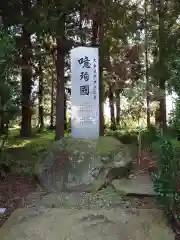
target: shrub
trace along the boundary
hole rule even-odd
[[[160,139],[160,140],[153,144],[153,152],[156,154],[158,167],[159,171],[153,174],[152,178],[154,184],[154,188],[158,196],[158,200],[161,202],[164,207],[165,212],[168,216],[172,216],[172,215],[178,219],[179,219],[180,215],[178,208],[180,197],[180,192],[179,183],[180,179],[179,175],[180,171],[180,162],[179,158],[180,154],[180,145],[176,140],[164,139]]]
[[[10,171],[10,168],[12,164],[12,160],[10,155],[5,152],[5,147],[4,147],[7,140],[7,136],[5,135],[1,135],[0,138],[0,177],[4,179],[6,176],[6,174],[5,173]]]
[[[124,144],[132,144],[137,143],[137,134],[136,132],[130,133],[132,132],[128,132],[124,130],[118,130],[114,131],[110,130],[106,132],[107,137],[108,136],[110,136],[114,137],[120,141]]]
[[[155,142],[159,139],[159,135],[157,130],[155,126],[151,125],[148,129],[142,130],[140,130],[141,138],[142,146],[143,150],[145,148],[149,148],[151,149],[153,142]]]

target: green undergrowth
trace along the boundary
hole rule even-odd
[[[164,206],[165,214],[169,216],[173,215],[173,216],[179,220],[180,220],[180,142],[175,139],[168,138],[166,137],[167,138],[162,138],[158,141],[153,143],[152,149],[157,158],[158,172],[153,174],[153,178],[154,188],[156,192],[158,195],[158,201]]]
[[[36,165],[41,157],[41,156],[45,155],[43,153],[47,152],[54,141],[55,137],[54,132],[50,131],[45,131],[41,133],[34,134],[33,137],[29,138],[20,138],[19,135],[19,130],[15,129],[11,130],[7,141],[6,142],[4,149],[4,153],[3,157],[8,166],[10,166],[12,172],[24,174],[28,175],[32,175],[35,174],[34,170]],[[114,138],[109,139],[104,138],[100,138],[100,139],[97,143],[97,151],[103,151],[103,153],[105,153],[109,152],[113,148],[117,148],[117,145],[119,145],[119,141],[118,140]],[[121,144],[119,147],[121,148]]]
[[[30,138],[20,138],[17,134],[17,130],[11,130],[9,136],[4,148],[3,157],[13,173],[21,173],[26,175],[30,175],[34,174],[34,166],[36,163],[38,159],[39,155],[41,155],[48,147],[54,140],[54,133],[49,131],[45,131],[41,133],[37,134]]]

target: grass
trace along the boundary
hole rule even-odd
[[[45,131],[41,133],[37,134],[33,137],[24,139],[19,137],[18,135],[19,133],[17,129],[10,130],[10,134],[7,142],[5,146],[5,151],[8,155],[9,157],[15,164],[13,171],[17,172],[32,173],[34,172],[34,167],[38,160],[41,153],[45,151],[49,145],[50,144],[54,141],[54,132],[49,131]]]
[[[21,172],[29,174],[30,173],[34,173],[34,169],[35,165],[39,160],[39,159],[42,154],[54,140],[55,139],[55,135],[53,131],[49,131],[47,130],[41,133],[34,134],[33,137],[29,138],[23,138],[19,137],[19,129],[15,128],[10,130],[8,141],[6,142],[5,149],[5,153],[7,153],[9,161],[13,166],[13,172]],[[100,144],[103,149],[103,151],[107,152],[114,146],[120,141],[113,139],[110,142],[106,143],[105,139],[103,139],[103,144]],[[104,144],[107,147],[103,148]]]

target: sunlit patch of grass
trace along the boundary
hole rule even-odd
[[[33,169],[36,163],[41,155],[48,147],[54,140],[54,133],[49,131],[45,131],[41,133],[34,135],[35,136],[30,138],[24,139],[19,137],[19,133],[16,128],[10,131],[10,132],[8,140],[5,146],[5,150],[14,162],[17,162],[18,164],[17,168],[21,165],[21,169],[17,169],[17,171],[18,172],[24,169],[28,172],[30,171],[27,169]]]
[[[8,140],[6,144],[6,147],[9,148],[26,147],[25,146],[30,144],[34,145],[38,144],[38,145],[44,142],[51,141],[54,139],[54,133],[49,131],[45,131],[41,133],[37,134],[33,137],[25,139],[20,137],[19,138],[19,133],[16,128],[15,130],[13,129],[12,131],[11,129]]]

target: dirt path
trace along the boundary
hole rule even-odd
[[[21,176],[15,175],[9,174],[11,175],[7,175],[6,181],[0,180],[0,207],[8,209],[4,215],[0,214],[0,228],[4,223],[8,219],[12,212],[18,208],[21,208],[27,205],[27,207],[33,207],[34,202],[36,203],[40,201],[47,203],[48,206],[52,205],[56,207],[56,204],[60,205],[59,200],[55,201],[56,197],[54,198],[53,203],[48,203],[47,199],[51,199],[53,196],[49,195],[42,197],[45,192],[41,191],[37,181],[33,177],[25,176]],[[130,204],[134,209],[137,208],[151,209],[156,208],[156,204],[152,197],[147,197],[145,198],[127,198],[124,202],[127,208]],[[110,197],[114,199],[114,206],[118,205],[118,204],[122,204],[122,199],[118,199],[120,198],[114,194]],[[98,197],[100,202],[100,199],[104,198],[103,192],[102,190]],[[74,195],[76,195],[76,199],[78,194],[70,194],[69,197],[70,198]],[[80,193],[81,196],[86,195],[86,196],[89,194]],[[64,198],[68,198],[67,194],[64,194]],[[107,203],[106,205],[112,205],[112,200],[111,203]],[[108,195],[107,190],[106,193],[105,195]],[[120,201],[117,203],[117,199]],[[109,197],[104,197],[107,198]]]
[[[108,209],[90,210],[84,209],[80,210],[70,209],[47,208],[35,209],[29,208],[31,209],[19,209],[13,213],[9,220],[6,223],[0,230],[1,239],[4,240],[30,240],[61,240],[65,239],[74,240],[83,240],[85,239],[90,240],[94,239],[98,240],[102,239],[125,240],[161,240],[159,239],[168,240],[174,240],[174,234],[166,227],[163,215],[161,211],[153,210],[142,210],[135,214],[133,214],[120,208]]]
[[[51,240],[62,240],[66,239],[73,240],[90,239],[139,240],[161,240],[159,239],[168,240],[174,239],[174,235],[168,226],[162,210],[158,209],[156,204],[153,198],[136,198],[122,197],[117,193],[113,192],[111,188],[105,189],[97,193],[73,192],[56,193],[46,194],[38,188],[33,178],[25,177],[9,176],[7,181],[3,182],[0,189],[1,196],[1,207],[8,207],[8,212],[0,222],[5,224],[0,228],[0,235],[2,240],[30,240]],[[9,214],[18,207],[19,209],[13,212],[10,217]],[[9,218],[5,223],[7,217]]]

